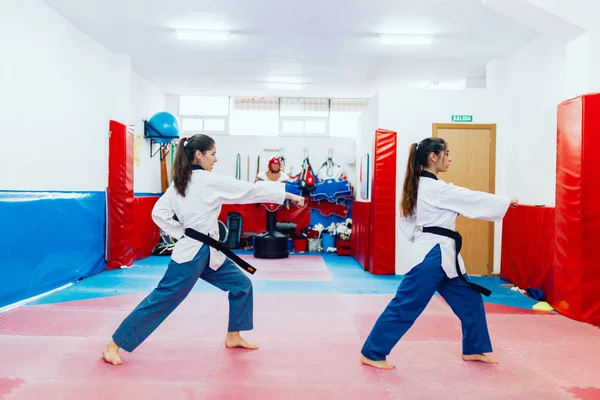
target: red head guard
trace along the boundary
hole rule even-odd
[[[279,165],[277,166],[281,167],[281,162],[279,158],[278,157],[274,157],[269,160],[269,164],[268,164],[270,172],[271,171],[273,171],[273,165]]]

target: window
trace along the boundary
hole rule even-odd
[[[325,120],[306,120],[304,123],[304,129],[305,133],[312,134],[323,134],[327,133],[327,121]]]
[[[182,126],[182,130],[186,132],[202,132],[204,129],[204,122],[202,118],[186,117],[181,119]]]
[[[308,99],[286,98],[280,98],[280,117],[298,117],[321,118],[327,118],[329,115],[329,99]]]
[[[179,96],[179,114],[183,132],[190,134],[204,132],[210,134],[250,135],[263,136],[311,136],[356,137],[358,119],[368,104],[368,100],[362,99],[279,98],[275,97],[237,97],[215,96]]]
[[[279,111],[280,119],[280,131],[282,135],[321,136],[325,136],[328,134],[329,120],[329,99],[313,99],[291,98],[281,98]]]
[[[211,116],[229,116],[229,97],[223,96],[181,96],[179,102],[179,113],[181,116],[188,115]]]
[[[358,99],[332,99],[331,104],[330,124],[329,129],[329,135],[332,137],[356,137],[357,133],[357,125],[358,119],[362,113],[368,106],[368,100]]]
[[[230,103],[230,113],[229,120],[230,124],[229,131],[231,135],[277,136],[279,132],[279,114],[278,112],[279,102],[277,98],[232,97]]]
[[[280,122],[281,135],[317,136],[326,136],[328,132],[328,128],[329,122],[327,118],[289,118],[281,117]]]
[[[287,134],[299,134],[304,133],[304,121],[300,120],[282,120],[281,127],[281,129],[282,133]]]
[[[212,119],[206,118],[208,119],[204,119],[204,129],[205,131],[214,132],[224,132],[226,127],[226,123],[225,119]]]
[[[188,133],[198,133],[203,132],[211,134],[226,134],[228,126],[229,104],[229,97],[217,96],[181,96],[179,103],[179,113],[182,125],[182,131]]]
[[[182,131],[188,133],[200,133],[202,132],[210,134],[221,134],[226,133],[227,129],[227,118],[213,118],[191,117],[182,117],[181,119]]]

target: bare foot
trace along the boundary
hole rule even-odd
[[[388,370],[396,368],[395,364],[390,363],[385,360],[381,361],[374,361],[367,358],[363,356],[361,356],[361,362],[362,364],[374,367],[380,369]]]
[[[122,364],[122,362],[118,354],[119,347],[118,347],[114,341],[111,341],[103,351],[102,354],[105,361],[113,365],[118,365]]]
[[[475,354],[471,355],[463,355],[462,358],[465,361],[477,361],[485,363],[496,364],[498,364],[498,361],[485,354]]]
[[[228,332],[225,342],[225,348],[243,348],[253,350],[257,350],[258,346],[255,344],[249,342],[240,336],[239,332]]]

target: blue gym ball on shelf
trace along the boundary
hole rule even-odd
[[[151,138],[156,142],[163,143],[167,143],[179,138],[180,128],[180,123],[178,117],[169,112],[164,111],[154,114],[147,122],[145,136]]]

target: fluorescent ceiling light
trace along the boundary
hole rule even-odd
[[[381,43],[387,45],[428,45],[432,43],[433,37],[432,35],[408,34],[380,34],[379,37]]]
[[[230,31],[191,30],[177,30],[176,33],[179,39],[184,40],[193,40],[216,41],[221,41],[230,39],[231,35]]]
[[[280,76],[270,75],[262,79],[266,82],[281,83],[286,83],[299,84],[304,83],[305,79],[299,76]]]
[[[267,88],[270,89],[293,90],[301,90],[303,89],[303,85],[295,83],[278,83],[270,82],[272,83],[267,83]]]

